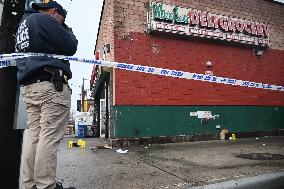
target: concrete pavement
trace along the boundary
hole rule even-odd
[[[250,189],[254,188],[261,189],[283,189],[284,187],[284,173],[283,171],[281,172],[271,173],[255,176],[239,179],[232,180],[214,184],[206,185],[196,187],[192,187],[189,189]]]
[[[120,154],[114,149],[99,149],[91,150],[91,147],[98,146],[102,146],[107,143],[104,139],[90,138],[86,138],[87,146],[84,150],[78,147],[67,148],[69,138],[65,138],[61,143],[58,158],[58,166],[57,173],[58,179],[63,179],[64,186],[74,186],[80,189],[105,189],[152,188],[150,189],[167,188],[182,189],[208,185],[209,184],[220,183],[225,181],[236,180],[253,176],[279,172],[284,170],[284,137],[262,137],[264,138],[239,139],[235,141],[206,141],[183,143],[177,143],[158,145],[135,146],[127,148],[128,152],[125,154]],[[239,157],[243,157],[251,159],[244,159]]]

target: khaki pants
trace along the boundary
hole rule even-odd
[[[25,132],[25,136],[23,146],[20,180],[20,189],[31,189],[36,187],[38,189],[54,189],[56,181],[57,150],[60,142],[63,138],[65,133],[64,128],[66,127],[70,110],[71,100],[71,92],[68,85],[64,84],[63,92],[59,92],[55,90],[53,83],[46,81],[38,83],[35,83],[25,87],[23,98],[26,105],[28,116],[28,127]]]

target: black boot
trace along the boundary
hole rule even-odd
[[[57,186],[53,189],[75,189],[77,188],[73,187],[64,188],[61,182],[57,182],[56,185]]]

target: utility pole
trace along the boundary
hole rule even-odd
[[[18,184],[19,176],[21,153],[22,137],[22,131],[13,129],[17,83],[16,73],[17,71],[16,67],[9,67],[0,69],[0,155],[0,168],[4,171],[1,177],[1,185],[5,185],[9,188],[14,189],[18,188]],[[0,21],[0,54],[13,53],[15,44],[14,36],[16,32],[19,23],[22,17],[24,10],[25,5],[25,1],[13,0],[0,0]]]
[[[81,111],[84,112],[84,104],[86,92],[84,88],[84,81],[88,79],[83,78],[82,88],[80,89],[82,89],[81,92]]]

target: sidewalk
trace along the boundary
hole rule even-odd
[[[283,172],[269,173],[265,174],[256,176],[238,179],[223,182],[219,183],[202,186],[194,187],[189,189],[220,189],[224,188],[229,189],[250,189],[254,188],[261,189],[283,189],[284,187],[284,172],[282,171]]]
[[[157,145],[152,145],[131,147],[127,148],[128,152],[124,154],[116,152],[116,149],[97,149],[91,150],[91,147],[98,146],[102,146],[106,144],[105,139],[90,138],[86,138],[87,147],[84,149],[78,147],[68,148],[68,140],[71,138],[65,138],[61,143],[58,158],[58,168],[57,173],[58,179],[63,179],[64,186],[73,186],[79,189],[108,189],[159,188],[169,188],[180,189],[188,188],[244,178],[257,175],[261,175],[266,173],[279,172],[284,170],[284,151],[284,137],[265,137],[257,139],[255,138],[247,139],[242,139],[234,141],[206,141]],[[239,157],[250,158],[252,159],[244,159]]]

